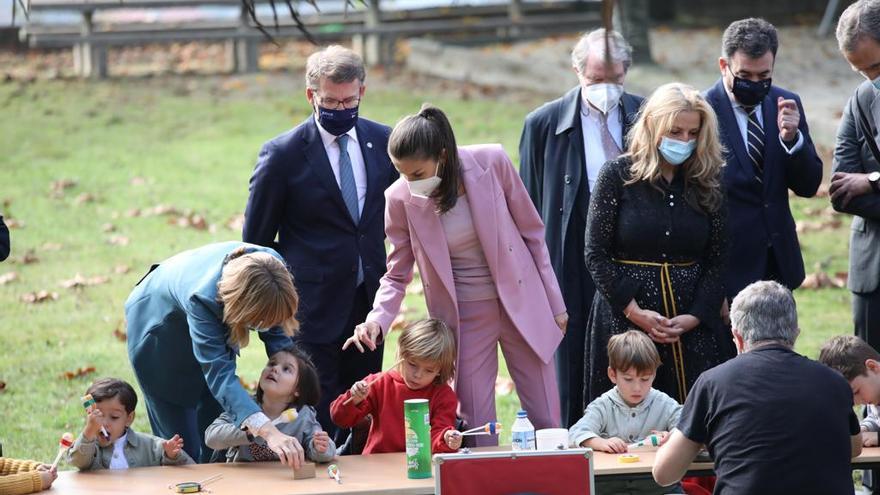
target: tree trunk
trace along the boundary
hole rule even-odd
[[[617,0],[618,17],[623,35],[633,48],[633,63],[653,63],[651,52],[649,35],[650,23],[650,0]]]

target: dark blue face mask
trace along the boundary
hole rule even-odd
[[[763,80],[753,81],[735,76],[731,70],[731,75],[733,75],[734,79],[731,91],[738,102],[743,105],[750,107],[761,103],[768,93],[773,79],[769,78]]]
[[[335,136],[339,136],[346,133],[354,127],[358,118],[358,106],[350,109],[328,109],[317,105],[318,121],[326,131]]]

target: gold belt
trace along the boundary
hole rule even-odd
[[[656,267],[660,268],[660,279],[661,295],[664,308],[664,317],[671,318],[677,316],[677,311],[669,268],[672,267],[682,267],[695,265],[696,261],[675,263],[663,262],[661,263],[644,261],[612,259],[618,263],[631,265]],[[671,344],[674,365],[679,394],[680,402],[684,404],[687,394],[687,387],[684,373],[683,352],[680,339]]]

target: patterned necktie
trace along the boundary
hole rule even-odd
[[[763,173],[764,138],[765,134],[760,124],[757,119],[757,106],[749,108],[744,108],[748,113],[747,136],[747,152],[753,164],[757,177],[762,177]]]
[[[346,206],[355,224],[358,223],[360,214],[359,210],[357,189],[352,169],[351,159],[347,150],[347,144],[349,137],[347,134],[342,134],[335,139],[340,149],[339,162],[340,187],[342,196]]]
[[[343,199],[351,217],[356,225],[358,224],[360,215],[357,189],[353,173],[350,156],[347,150],[347,145],[349,137],[347,134],[342,134],[335,139],[340,149],[339,163],[340,187]],[[362,262],[359,255],[358,259],[357,278],[356,286],[358,286],[363,282],[364,278]]]
[[[609,161],[617,158],[621,154],[622,150],[617,144],[610,132],[607,123],[608,115],[596,110],[599,116],[600,132],[603,150],[605,154],[605,161]]]

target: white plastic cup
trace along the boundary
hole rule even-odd
[[[536,435],[537,450],[563,450],[568,449],[568,430],[565,428],[550,428],[537,430]]]

